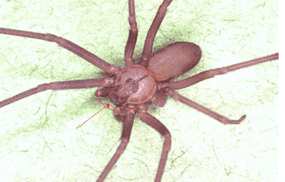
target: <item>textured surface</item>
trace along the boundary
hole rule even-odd
[[[172,146],[163,178],[165,182],[180,181],[197,181],[201,182],[216,181],[277,181],[278,133],[277,117],[278,101],[278,61],[275,61],[214,78],[189,88],[183,89],[180,93],[228,117],[235,119],[246,113],[247,119],[239,126],[224,126],[213,119],[169,98],[164,108],[150,108],[150,112],[168,127],[172,135]],[[0,181],[95,181],[115,151],[120,137],[121,127],[109,111],[105,110],[78,130],[74,129],[102,107],[94,96],[95,89],[52,92],[48,91],[28,98],[0,109]],[[190,41],[200,45],[203,53],[202,60],[193,71],[182,76],[183,78],[208,69],[220,67],[278,52],[278,0],[270,0],[241,1],[235,0],[199,1],[174,0],[169,9],[156,38],[155,50],[175,41]],[[123,66],[123,53],[128,34],[127,13],[127,1],[118,2],[114,0],[56,1],[12,1],[0,0],[0,27],[56,34],[77,43],[103,59],[118,66]],[[57,81],[98,77],[102,77],[97,68],[54,44],[4,35],[0,35],[0,84],[0,101],[42,83]],[[142,122],[136,120],[128,147],[105,181],[153,181],[156,171],[162,145],[162,138]],[[135,55],[138,57],[141,52],[145,35],[161,1],[153,0],[135,2],[139,34]]]

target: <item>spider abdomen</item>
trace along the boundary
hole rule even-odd
[[[153,71],[155,75],[156,80],[159,81],[165,81],[179,76],[191,70],[199,61],[201,57],[201,50],[199,46],[193,43],[185,42],[178,42],[171,44],[153,54],[149,61],[147,68]]]

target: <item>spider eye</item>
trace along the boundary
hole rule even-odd
[[[127,97],[121,97],[117,99],[120,101],[118,102],[122,102],[120,103],[125,102],[126,98]]]

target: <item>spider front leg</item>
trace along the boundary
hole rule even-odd
[[[150,114],[146,112],[146,107],[147,106],[143,105],[140,108],[139,112],[138,110],[138,117],[144,122],[150,126],[158,132],[159,132],[164,139],[164,142],[162,150],[161,157],[159,163],[155,180],[155,182],[160,182],[162,178],[162,176],[164,172],[165,167],[168,155],[168,153],[171,147],[171,135],[168,129],[158,120],[154,117],[150,115]]]
[[[38,85],[38,86],[29,90],[25,91],[7,99],[0,102],[0,108],[17,101],[32,95],[48,90],[57,90],[74,89],[78,89],[91,88],[98,87],[101,80],[102,79],[87,79],[85,80],[74,80],[70,81],[54,82]]]
[[[99,177],[97,181],[98,182],[103,182],[115,164],[126,148],[129,141],[133,124],[134,120],[134,110],[130,110],[126,115],[123,122],[123,128],[121,138],[121,142],[116,151],[116,152],[111,159]]]

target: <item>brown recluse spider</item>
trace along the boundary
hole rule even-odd
[[[97,181],[103,181],[109,173],[116,162],[125,149],[129,141],[135,113],[141,120],[160,133],[164,137],[163,149],[155,181],[161,181],[164,171],[168,153],[171,145],[171,139],[169,130],[157,119],[146,112],[149,104],[153,103],[161,107],[165,104],[167,95],[206,114],[225,124],[238,124],[246,118],[242,115],[239,119],[235,120],[228,119],[224,116],[208,109],[179,94],[175,90],[181,89],[195,84],[201,81],[212,77],[218,74],[224,74],[231,71],[260,63],[278,59],[278,53],[243,63],[228,67],[199,73],[192,77],[182,79],[181,81],[173,81],[173,79],[191,70],[197,64],[201,57],[201,53],[200,49],[197,45],[188,43],[174,43],[158,52],[151,57],[155,33],[159,26],[158,22],[163,20],[164,15],[168,6],[172,2],[169,0],[164,0],[158,12],[163,15],[157,16],[152,26],[146,39],[145,47],[139,62],[135,64],[133,59],[133,53],[136,41],[136,30],[137,30],[134,12],[134,2],[129,0],[130,14],[130,22],[131,28],[129,40],[125,52],[125,62],[127,66],[136,66],[136,68],[129,69],[115,74],[103,83],[104,89],[99,90],[98,94],[103,97],[110,97],[112,101],[116,106],[116,110],[122,112],[128,109],[137,107],[125,114],[118,114],[114,113],[116,119],[122,123],[123,127],[122,136],[122,140],[114,156],[103,172],[99,177]],[[33,33],[3,28],[0,28],[0,34],[15,35],[42,39],[53,42],[57,42],[61,46],[75,53],[97,67],[108,73],[117,70],[119,66],[113,66],[65,39],[60,38],[50,34]],[[43,84],[40,86],[22,93],[14,97],[8,98],[0,102],[1,108],[12,103],[29,96],[49,89],[54,90],[70,89],[89,88],[96,88],[103,77],[77,81],[66,81],[54,82],[51,84]],[[139,68],[140,64],[155,72],[156,81],[154,90],[150,90],[152,85],[154,84],[152,76],[149,72]],[[151,93],[150,97],[145,100],[147,93]],[[169,57],[173,56],[172,60],[164,60]],[[163,60],[163,62],[158,61]]]

